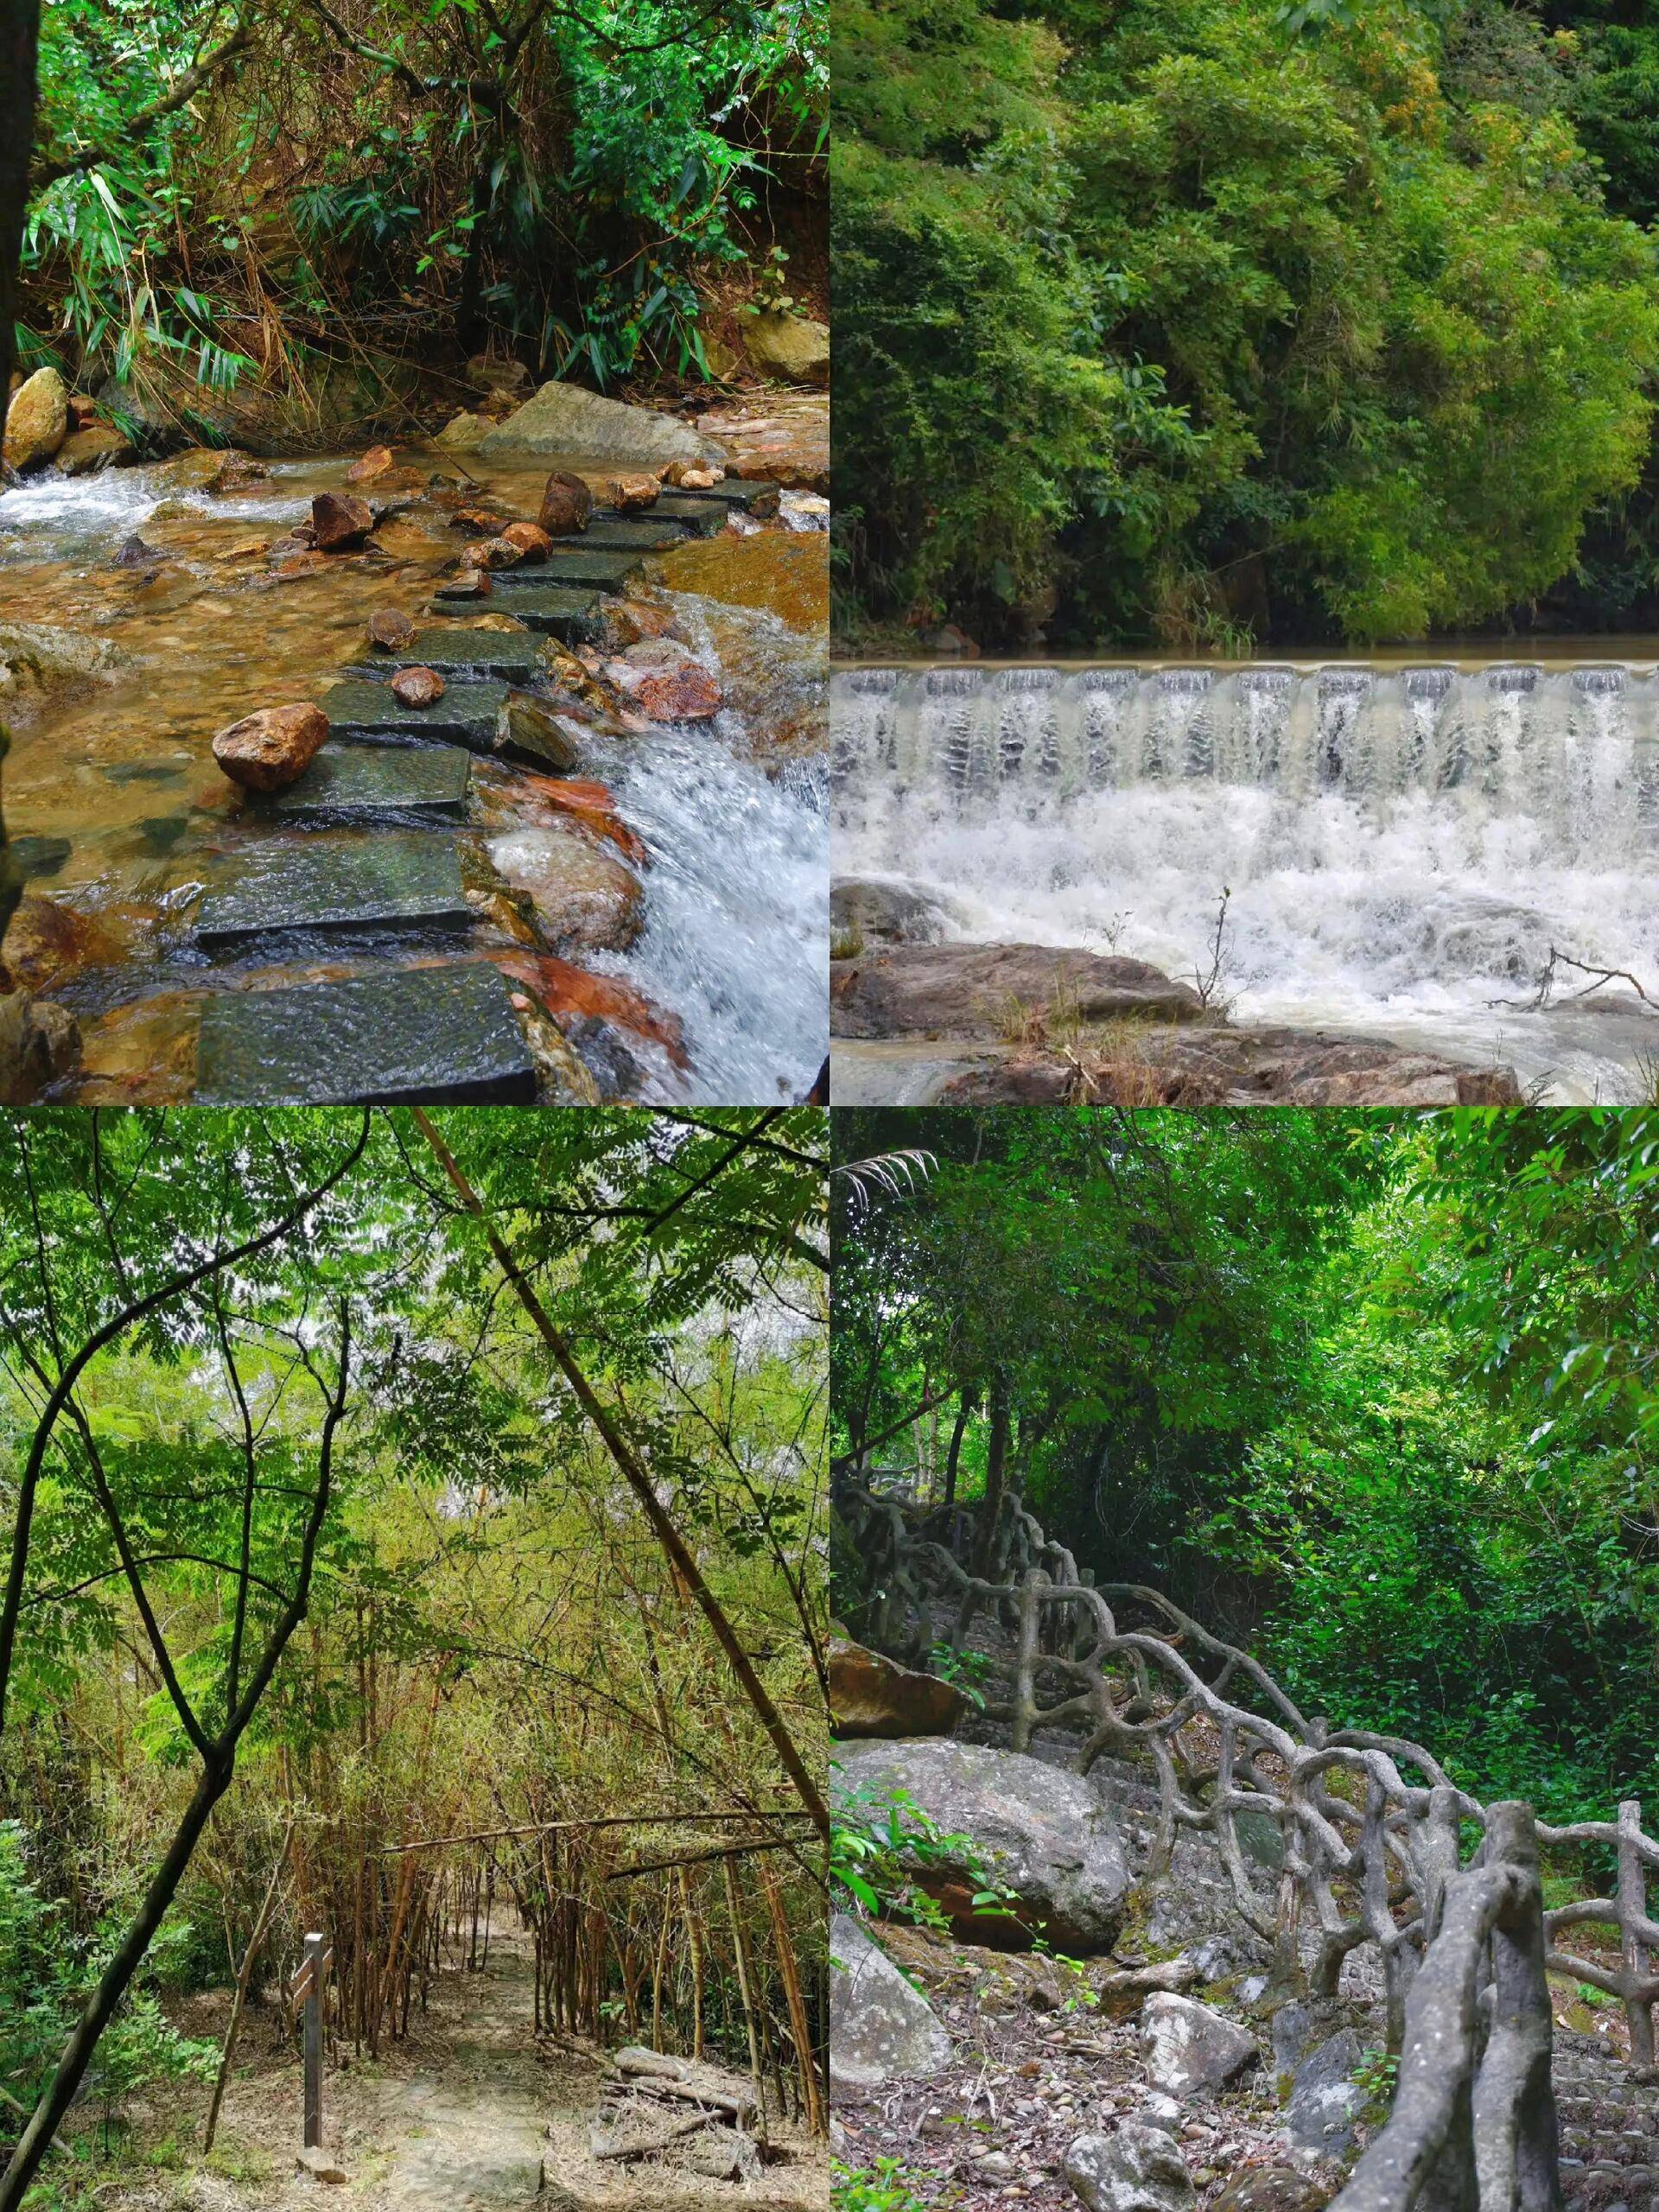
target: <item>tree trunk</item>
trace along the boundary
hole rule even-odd
[[[964,1386],[962,1391],[948,1450],[944,1498],[944,1503],[948,1509],[955,1504],[960,1453],[966,1427],[977,1402],[977,1389]]]
[[[1009,1434],[1009,1393],[1006,1376],[994,1376],[990,1389],[987,1479],[974,1572],[983,1579],[993,1580],[997,1563],[999,1524],[1007,1487],[1007,1466]]]

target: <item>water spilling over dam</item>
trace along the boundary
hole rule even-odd
[[[1559,1096],[1634,1096],[1659,1033],[1626,991],[1531,1016],[1523,1010],[1554,945],[1578,959],[1632,971],[1659,993],[1659,671],[1625,663],[1451,664],[1413,665],[916,666],[843,671],[834,694],[836,874],[896,877],[934,889],[962,938],[1118,950],[1187,976],[1206,962],[1224,894],[1224,980],[1240,1019],[1329,1023],[1509,1059]]]

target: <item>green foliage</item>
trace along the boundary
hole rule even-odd
[[[861,1915],[900,1920],[941,1930],[948,1927],[948,1919],[925,1885],[928,1875],[947,1868],[958,1878],[965,1867],[973,1887],[970,1902],[976,1912],[989,1916],[1012,1916],[1017,1893],[997,1881],[980,1847],[967,1835],[946,1833],[902,1786],[893,1786],[878,1798],[868,1789],[840,1791],[831,1832],[830,1883],[832,1907]]]
[[[837,67],[836,267],[849,397],[842,404],[841,581],[847,621],[956,613],[993,639],[1041,626],[1071,643],[1217,642],[1313,632],[1368,641],[1481,622],[1542,595],[1572,570],[1592,523],[1638,486],[1649,446],[1659,299],[1644,186],[1610,207],[1592,124],[1640,110],[1610,30],[1588,57],[1516,11],[1462,0],[1440,7],[1128,0],[1103,34],[1091,11],[1056,0],[1041,20],[1001,21],[954,0],[911,0],[845,17],[845,66]]]
[[[918,2177],[912,2174],[896,2157],[878,2158],[873,2167],[855,2169],[836,2162],[833,2169],[831,2200],[836,2212],[919,2212],[924,2201],[918,2192]]]

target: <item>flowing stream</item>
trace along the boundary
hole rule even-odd
[[[1659,675],[1650,664],[1509,663],[1476,665],[870,667],[837,673],[832,706],[836,874],[895,878],[934,888],[963,939],[1079,946],[1144,958],[1179,976],[1208,969],[1224,893],[1221,984],[1236,1020],[1338,1028],[1511,1065],[1546,1097],[1624,1101],[1644,1094],[1659,1052],[1659,1021],[1624,984],[1571,1001],[1587,979],[1562,970],[1548,1008],[1529,1007],[1553,947],[1577,960],[1632,972],[1659,1001]]]
[[[326,980],[454,957],[454,941],[410,926],[342,941],[286,936],[209,959],[192,938],[202,886],[257,841],[276,855],[302,833],[256,821],[211,759],[213,732],[257,707],[311,697],[365,654],[364,623],[374,607],[398,606],[425,624],[455,620],[428,607],[431,588],[462,542],[429,501],[415,497],[376,530],[372,556],[331,560],[321,573],[276,577],[265,547],[306,518],[316,491],[347,488],[348,455],[270,465],[268,477],[226,495],[194,488],[166,463],[67,480],[49,469],[0,496],[0,641],[25,625],[86,671],[20,685],[1,703],[14,741],[5,770],[5,816],[31,880],[81,938],[46,993],[73,1008],[82,1026],[86,1068],[69,1095],[81,1103],[160,1100],[190,1095],[203,995]],[[626,952],[569,952],[584,970],[626,984],[683,1033],[683,1069],[645,1035],[631,1036],[626,1096],[718,1103],[772,1102],[804,1093],[824,1053],[828,780],[825,749],[825,539],[777,524],[687,542],[647,559],[641,588],[671,606],[678,634],[721,678],[727,703],[712,721],[594,741],[575,773],[607,785],[625,823],[646,845],[642,931]],[[525,805],[512,770],[479,759],[461,842],[483,857],[549,818]],[[533,516],[549,465],[478,477],[479,499]],[[481,613],[511,613],[511,596],[499,591]],[[445,461],[424,453],[411,456],[423,474]],[[117,558],[137,533],[146,553]]]

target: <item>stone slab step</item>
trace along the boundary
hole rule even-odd
[[[335,742],[326,747],[297,783],[258,802],[258,812],[291,820],[309,817],[395,817],[407,814],[464,819],[470,793],[471,762],[468,753],[446,745],[400,745],[394,747]]]
[[[752,509],[758,504],[777,499],[780,487],[775,481],[736,478],[728,475],[711,487],[699,488],[675,487],[674,498]]]
[[[652,515],[680,524],[693,537],[712,537],[723,529],[731,509],[730,503],[712,499],[708,494],[677,492],[663,493],[650,511]]]
[[[455,626],[435,626],[420,632],[408,648],[355,664],[342,672],[352,678],[387,681],[403,666],[425,665],[445,676],[458,675],[523,685],[546,675],[546,665],[541,638],[531,632],[474,630]]]
[[[394,696],[387,683],[349,677],[329,690],[321,700],[333,734],[372,742],[428,740],[467,745],[475,749],[489,749],[508,687],[503,683],[458,682],[448,685],[442,698],[428,708],[406,707]]]
[[[535,1067],[511,1007],[507,983],[493,965],[482,963],[408,970],[265,993],[220,994],[205,1002],[200,1025],[195,1103],[201,1105],[454,1103],[532,1103],[537,1091]]]
[[[640,571],[645,556],[637,550],[596,548],[589,552],[560,541],[544,561],[492,572],[493,598],[505,595],[510,599],[523,591],[534,591],[546,585],[585,585],[604,590],[616,590]],[[516,609],[508,604],[502,611],[512,613]]]
[[[576,550],[662,550],[683,542],[690,534],[686,522],[672,517],[658,517],[656,506],[643,515],[595,514],[576,538],[556,541],[557,545],[569,545]]]
[[[273,840],[231,862],[202,900],[194,932],[204,947],[233,945],[274,933],[294,931],[344,931],[420,926],[453,929],[470,926],[474,918],[466,899],[457,854],[452,840],[435,833],[403,831],[375,835],[320,835],[297,841]]]
[[[512,594],[511,606],[499,608],[535,632],[552,636],[567,645],[594,641],[602,635],[603,621],[600,594],[596,588],[542,584],[538,587],[520,585]],[[452,601],[467,601],[467,595],[454,588],[455,579],[439,586],[434,599],[438,612],[445,612]]]

